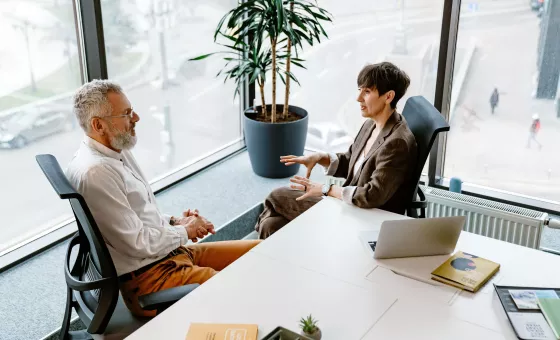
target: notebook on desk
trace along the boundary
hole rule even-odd
[[[500,268],[499,264],[466,252],[458,251],[432,272],[432,279],[466,290],[473,292],[477,292]]]

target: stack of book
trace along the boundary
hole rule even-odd
[[[459,251],[452,256],[446,261],[432,272],[432,279],[469,291],[474,292],[478,291],[499,269],[500,265],[491,261],[465,252]]]

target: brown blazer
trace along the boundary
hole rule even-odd
[[[353,204],[362,208],[378,208],[396,213],[403,214],[410,203],[412,198],[411,186],[413,181],[412,175],[416,166],[417,158],[417,146],[416,141],[405,120],[399,113],[394,112],[387,122],[366,156],[360,170],[355,177],[353,173],[353,168],[375,127],[374,120],[368,119],[362,126],[354,142],[346,153],[337,153],[338,163],[334,176],[347,178],[343,186],[356,186],[352,199]]]

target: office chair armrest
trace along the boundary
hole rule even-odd
[[[141,308],[145,310],[157,310],[158,313],[164,310],[180,299],[187,295],[200,285],[198,284],[190,284],[188,285],[171,288],[156,292],[144,295],[138,297],[138,301]]]
[[[411,202],[410,208],[414,209],[418,209],[427,208],[427,203],[425,195],[420,187],[418,187],[417,190],[417,195],[419,196],[419,200],[415,200]]]
[[[423,218],[427,217],[425,216],[428,205],[425,195],[420,187],[418,187],[417,190],[418,199],[415,198],[409,205],[406,210],[407,211],[407,215],[414,218]],[[420,210],[420,214],[419,216],[417,212],[419,208]]]
[[[409,206],[410,209],[418,209],[427,208],[427,202],[425,201],[413,201]]]

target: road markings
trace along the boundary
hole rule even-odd
[[[329,71],[328,69],[324,69],[324,70],[320,72],[317,76],[318,79],[320,79],[324,77],[328,72]]]

